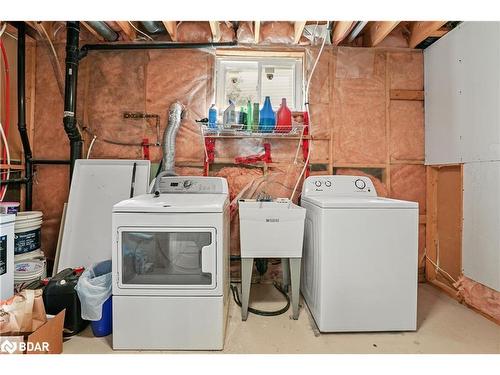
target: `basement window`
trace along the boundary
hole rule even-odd
[[[218,57],[216,64],[216,104],[221,112],[229,105],[229,100],[233,100],[237,108],[246,105],[249,99],[252,103],[258,102],[261,108],[266,96],[270,96],[272,106],[275,111],[279,108],[282,98],[286,98],[288,107],[293,111],[301,111],[303,107],[303,67],[302,58],[296,57],[247,57],[229,56],[227,57]]]

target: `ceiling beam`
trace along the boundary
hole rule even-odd
[[[173,41],[177,41],[177,21],[162,21],[163,24],[165,28],[169,34],[172,40]]]
[[[306,21],[296,21],[294,24],[294,44],[298,44],[303,33],[304,28],[306,24]]]
[[[128,21],[115,21],[116,23],[121,29],[126,39],[132,41],[136,40],[137,37],[136,32],[133,27],[132,27]]]
[[[221,38],[221,34],[219,21],[209,21],[210,28],[212,33],[212,41],[215,42],[219,42]]]
[[[374,47],[381,43],[387,36],[399,23],[399,21],[375,21],[370,23],[367,27],[364,34],[364,45],[370,47]]]
[[[259,43],[260,39],[260,21],[254,21],[254,41],[256,44]]]
[[[449,32],[450,30],[444,27],[441,28],[433,32],[428,36],[432,37],[436,37],[439,38],[443,36]]]
[[[335,24],[332,34],[332,44],[336,46],[340,44],[349,34],[353,28],[356,22],[354,21],[336,21]]]
[[[415,21],[410,26],[410,35],[408,40],[409,48],[414,48],[424,40],[430,36],[444,25],[447,21]]]

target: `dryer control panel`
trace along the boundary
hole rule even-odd
[[[228,187],[226,179],[221,177],[184,176],[169,176],[167,177],[161,177],[159,185],[159,192],[162,194],[177,194],[181,193],[198,194],[228,194]],[[154,181],[151,185],[154,186]]]
[[[316,196],[320,195],[339,196],[371,196],[376,197],[377,195],[375,188],[370,178],[362,176],[332,175],[325,175],[323,176],[309,176],[304,182],[302,192],[302,196]]]

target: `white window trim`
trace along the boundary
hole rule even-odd
[[[252,57],[228,56],[216,57],[216,77],[215,82],[216,86],[216,90],[215,104],[219,107],[225,95],[225,67],[231,66],[231,62],[237,62],[240,66],[246,62],[253,63],[252,66],[257,62],[258,70],[258,94],[260,99],[262,96],[261,88],[262,90],[262,66],[265,65],[283,66],[288,67],[293,66],[295,75],[295,96],[293,106],[293,111],[302,111],[304,106],[304,83],[303,81],[304,77],[303,58],[299,57],[260,57],[256,56]],[[225,108],[219,108],[220,112]]]

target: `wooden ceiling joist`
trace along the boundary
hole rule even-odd
[[[221,34],[219,21],[209,21],[210,28],[212,33],[212,41],[215,42],[219,42],[221,38]]]
[[[296,21],[294,24],[294,44],[298,44],[303,33],[304,28],[306,24],[306,21]]]
[[[259,43],[260,39],[260,21],[255,21],[254,24],[254,41],[256,44]]]
[[[410,26],[410,34],[408,42],[410,48],[414,48],[424,40],[442,27],[447,21],[415,21]]]
[[[332,44],[336,46],[340,44],[349,34],[352,29],[356,23],[357,22],[351,21],[336,21],[334,27],[332,34]]]
[[[398,25],[400,21],[376,21],[374,22],[370,22],[365,31],[364,36],[364,45],[370,47],[374,47],[381,43],[394,28]]]
[[[165,28],[169,34],[172,40],[173,41],[177,41],[177,21],[162,21],[163,24]]]
[[[128,21],[115,21],[116,23],[121,29],[124,36],[127,40],[132,41],[136,40],[137,35],[135,30],[130,24]]]

